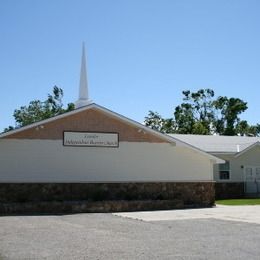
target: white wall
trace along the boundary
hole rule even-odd
[[[247,152],[236,158],[234,158],[232,166],[232,172],[234,173],[234,177],[233,178],[238,180],[239,181],[244,181],[244,168],[240,167],[243,166],[260,166],[260,148],[258,145]]]
[[[214,177],[215,181],[222,182],[243,182],[244,180],[244,169],[240,166],[260,166],[260,147],[258,146],[257,146],[238,157],[235,157],[235,155],[214,155],[222,159],[231,161],[230,162],[230,180],[219,180],[218,169],[218,165],[214,165]]]
[[[185,147],[177,147],[164,143],[144,143],[120,142],[119,148],[83,147],[64,147],[61,140],[30,140],[0,139],[0,182],[102,182],[137,181],[213,181],[213,165],[207,157]]]

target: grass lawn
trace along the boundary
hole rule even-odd
[[[222,200],[218,200],[215,202],[216,204],[227,205],[235,206],[240,205],[260,205],[260,198],[256,198],[258,199],[230,199]]]

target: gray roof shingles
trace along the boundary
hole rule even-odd
[[[196,147],[206,152],[217,153],[235,153],[240,152],[257,142],[260,142],[260,137],[255,137],[233,136],[229,136],[207,135],[200,135],[170,134],[168,135],[172,137],[180,140],[186,143]]]

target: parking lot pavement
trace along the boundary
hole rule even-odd
[[[124,217],[146,221],[158,221],[173,220],[196,219],[214,219],[223,220],[244,222],[251,223],[260,224],[260,205],[254,206],[226,206],[218,205],[214,208],[192,209],[177,210],[159,211],[133,212],[121,213],[114,213],[114,215]]]
[[[0,216],[0,259],[9,259],[13,260],[28,259],[89,259],[101,260],[136,259],[147,260],[158,259],[197,260],[201,259],[222,260],[242,259],[259,260],[260,250],[260,224],[233,221],[219,220],[212,218],[193,218],[185,213],[174,220],[164,217],[165,220],[148,221],[142,221],[110,214],[86,214],[64,215],[34,216]],[[158,217],[161,212],[153,211],[153,215]],[[214,209],[205,209],[205,216],[207,210],[218,211]],[[182,211],[175,211],[179,215]],[[196,212],[192,210],[188,212]]]

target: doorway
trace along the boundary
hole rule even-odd
[[[245,193],[248,194],[260,194],[260,166],[245,166],[244,170],[245,188]]]

